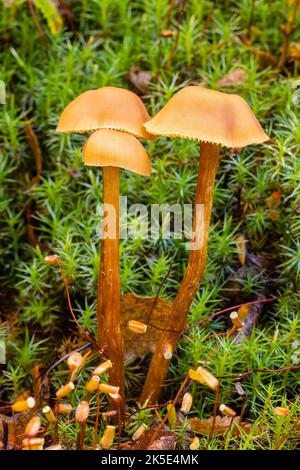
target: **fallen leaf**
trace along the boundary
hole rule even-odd
[[[239,423],[241,417],[237,416],[233,419],[226,416],[222,417],[218,415],[215,420],[213,432],[214,436],[215,435],[221,434],[229,429],[230,426],[232,426],[234,435],[240,434],[240,427],[246,434],[250,431],[252,424],[244,422]],[[189,424],[192,432],[205,435],[209,435],[211,431],[213,423],[213,416],[207,419],[201,419],[197,417],[191,418],[189,420]]]
[[[218,87],[222,87],[234,84],[241,84],[247,81],[248,77],[247,73],[242,69],[238,68],[232,71],[231,71],[217,82]]]
[[[151,440],[153,436],[157,429],[157,426],[152,426],[151,428],[145,431],[141,438],[137,440],[134,444],[130,446],[130,450],[174,450],[175,444],[175,434],[172,432],[166,430],[162,430],[158,435],[154,442],[150,445]]]
[[[147,446],[147,450],[174,450],[175,444],[175,435],[172,433],[164,433],[164,435],[162,435],[157,439],[148,447]]]
[[[146,297],[138,296],[132,293],[123,295],[121,309],[121,330],[123,335],[125,347],[125,359],[143,357],[150,352],[154,352],[157,343],[160,337],[161,330],[157,329],[158,328],[162,329],[167,327],[169,316],[170,316],[173,303],[164,299],[153,297]],[[129,320],[136,320],[148,324],[146,333],[142,335],[132,332],[127,325]],[[148,325],[150,324],[155,326],[153,327]]]
[[[152,76],[153,75],[151,71],[145,71],[141,69],[138,65],[133,65],[130,69],[127,77],[130,82],[140,91],[145,94],[149,91],[149,86],[151,82]]]

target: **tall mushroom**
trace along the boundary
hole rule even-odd
[[[107,349],[107,355],[113,364],[109,372],[111,385],[120,386],[120,395],[124,395],[124,359],[123,342],[120,330],[120,284],[119,261],[119,206],[120,184],[120,168],[125,169],[144,176],[149,176],[151,170],[149,158],[143,146],[134,136],[114,130],[102,129],[93,133],[86,142],[83,149],[83,157],[85,165],[102,167],[103,175],[103,194],[104,210],[113,209],[112,219],[112,226],[105,226],[102,240],[101,267],[103,273],[101,289],[101,297],[103,313],[101,328],[101,340]],[[107,237],[105,235],[105,227],[109,230]]]
[[[64,110],[61,116],[56,130],[65,133],[83,133],[101,130],[90,137],[85,146],[84,155],[85,163],[96,166],[103,166],[103,185],[104,199],[115,207],[117,216],[117,236],[119,221],[118,197],[119,189],[119,168],[126,168],[141,174],[148,174],[150,170],[148,157],[143,147],[135,138],[148,139],[154,139],[143,127],[143,123],[150,118],[141,99],[133,93],[125,89],[114,87],[105,87],[86,91],[73,100]],[[108,356],[114,366],[111,370],[110,377],[123,393],[124,389],[123,358],[122,354],[123,348],[122,342],[116,326],[119,322],[120,308],[119,253],[119,240],[101,240],[101,251],[97,303],[97,333],[99,346],[108,348]],[[107,326],[112,321],[115,329],[107,336]],[[117,334],[114,338],[113,333]]]
[[[190,86],[180,90],[171,99],[158,113],[154,118],[144,124],[147,131],[152,134],[196,140],[200,142],[200,157],[196,193],[194,203],[193,238],[187,267],[175,300],[167,329],[174,332],[162,334],[161,338],[152,359],[140,401],[144,403],[147,399],[154,401],[158,398],[166,376],[170,359],[166,359],[164,352],[165,345],[170,343],[174,350],[178,337],[185,328],[188,312],[197,292],[206,264],[208,240],[214,184],[221,146],[241,148],[250,144],[259,144],[269,139],[264,132],[251,109],[245,100],[237,95],[227,94],[197,86]],[[199,220],[201,214],[197,209],[201,204],[203,208],[203,220]],[[197,232],[201,226],[202,233]],[[178,330],[178,334],[173,333]]]

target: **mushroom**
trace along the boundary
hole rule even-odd
[[[187,316],[190,307],[196,294],[205,268],[214,184],[221,146],[240,148],[252,144],[259,144],[269,139],[264,132],[251,109],[245,100],[238,95],[228,94],[198,86],[188,86],[176,93],[154,118],[144,124],[147,131],[152,134],[200,141],[200,157],[196,193],[194,203],[193,235],[187,268],[175,299],[167,329],[171,331],[178,331],[177,338],[185,328]],[[176,339],[173,332],[163,334],[153,356],[148,373],[147,379],[140,399],[142,404],[148,399],[155,401],[160,393],[167,373],[169,361],[164,354],[164,344],[171,343],[175,347]],[[197,209],[200,204],[203,208],[203,216]]]
[[[116,240],[109,239],[101,240],[101,253],[98,286],[97,311],[97,327],[98,343],[100,347],[106,346],[104,342],[108,341],[108,357],[113,364],[110,375],[113,384],[119,386],[124,393],[123,360],[123,346],[119,330],[120,310],[119,248],[119,178],[120,168],[127,169],[136,173],[146,175],[150,174],[150,163],[147,155],[142,145],[137,141],[136,137],[144,139],[154,139],[152,135],[148,134],[142,124],[150,118],[146,109],[140,98],[132,92],[121,88],[113,87],[105,87],[93,90],[89,90],[81,94],[66,107],[61,116],[56,130],[65,133],[77,133],[94,132],[87,141],[84,147],[84,161],[86,165],[103,166],[103,186],[104,202],[112,204],[117,215],[116,224]]]
[[[150,118],[143,103],[137,95],[128,90],[116,87],[104,87],[98,89],[86,91],[73,100],[64,110],[61,116],[56,130],[65,133],[79,133],[92,132],[98,129],[112,129],[122,131],[143,139],[153,139],[153,136],[149,135],[143,127],[143,123]]]
[[[93,133],[86,142],[83,149],[83,158],[85,165],[96,166],[101,166],[103,173],[103,195],[104,211],[108,212],[112,211],[112,225],[110,217],[108,223],[104,228],[102,240],[101,265],[102,274],[101,297],[102,324],[100,325],[101,343],[107,345],[107,355],[113,365],[109,371],[111,383],[120,387],[121,396],[124,392],[124,383],[123,379],[124,369],[123,363],[124,359],[123,342],[120,329],[120,284],[119,261],[119,206],[120,184],[120,168],[125,169],[144,176],[149,176],[151,170],[149,158],[143,146],[134,136],[114,130],[102,129]],[[109,234],[105,235],[105,228],[109,228]]]

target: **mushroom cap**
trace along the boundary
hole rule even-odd
[[[98,166],[102,167],[106,166],[117,167],[125,169],[143,176],[150,176],[151,170],[150,160],[143,145],[132,135],[113,130],[105,129],[101,129],[94,132],[87,140],[83,148],[83,156],[84,164],[90,166]]]
[[[129,133],[144,139],[153,139],[154,137],[148,134],[142,124],[149,119],[148,113],[141,99],[134,93],[128,90],[116,87],[104,87],[99,89],[89,90],[81,94],[76,98],[64,109],[57,126],[57,131],[65,133],[75,133],[92,132],[101,128],[113,129]]]
[[[174,95],[166,105],[158,112],[154,118],[144,124],[147,131],[155,135],[164,135],[209,142],[229,147],[235,147],[239,148],[252,144],[262,143],[268,139],[251,109],[245,100],[238,95],[228,94],[198,86],[190,86],[182,89]]]

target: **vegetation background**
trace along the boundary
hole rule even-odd
[[[101,170],[84,167],[81,155],[84,136],[59,134],[54,130],[65,105],[85,90],[110,85],[129,88],[141,96],[150,114],[155,114],[177,90],[190,83],[239,94],[247,100],[271,139],[266,144],[242,149],[224,149],[217,176],[207,268],[198,296],[189,315],[189,327],[173,360],[164,399],[173,397],[188,369],[202,364],[218,377],[233,376],[221,379],[221,401],[240,412],[244,402],[244,417],[252,426],[249,432],[213,436],[209,448],[271,449],[277,446],[286,449],[299,448],[299,428],[294,423],[300,416],[299,373],[289,370],[273,373],[251,373],[241,380],[247,398],[239,395],[235,386],[238,374],[253,370],[290,368],[300,363],[299,309],[300,251],[300,127],[299,122],[300,16],[297,12],[298,1],[273,0],[211,1],[124,0],[24,1],[4,0],[0,7],[1,62],[0,78],[6,85],[6,101],[0,105],[0,220],[1,228],[0,251],[0,327],[7,344],[7,365],[3,365],[0,377],[0,405],[5,408],[8,402],[33,386],[32,369],[37,365],[47,368],[66,354],[87,343],[70,317],[63,283],[57,269],[42,263],[47,254],[58,254],[63,262],[75,311],[80,324],[93,337],[95,333],[95,304],[99,257],[99,218],[102,196]],[[145,142],[152,164],[152,177],[146,180],[128,172],[122,172],[122,194],[128,196],[128,203],[159,204],[192,203],[196,183],[198,143],[179,139],[158,138],[155,142]],[[161,240],[157,242],[140,238],[122,242],[122,291],[151,296],[159,292],[164,299],[173,299],[183,274],[188,254],[182,240]],[[151,409],[139,413],[135,400],[144,380],[149,355],[142,359],[127,359],[126,370],[129,404],[134,413],[126,426],[129,437],[142,421],[150,427],[156,417]],[[275,300],[256,305],[248,339],[239,343],[230,335],[218,335],[230,329],[228,313],[203,321],[208,316],[222,309],[262,298]],[[190,414],[203,420],[212,416],[214,395],[204,387],[192,385],[194,405]],[[50,372],[47,390],[50,395],[66,378],[66,366],[59,364]],[[189,439],[186,417],[176,427],[177,446],[185,448]],[[67,442],[72,442],[75,432],[66,419],[60,425],[60,433]],[[293,419],[278,417],[273,411],[276,406],[289,406]],[[72,399],[75,405],[84,396],[78,387]],[[207,436],[200,434],[200,449],[206,446]],[[78,383],[85,383],[87,373],[83,372]]]

